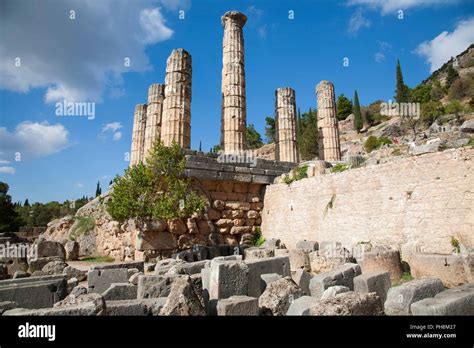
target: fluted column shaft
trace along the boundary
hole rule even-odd
[[[165,89],[163,84],[153,84],[149,86],[148,95],[148,101],[145,134],[144,148],[143,155],[143,159],[146,160],[148,154],[151,150],[156,140],[161,138],[161,132],[162,112],[164,97],[164,91]]]
[[[276,90],[275,113],[276,147],[276,159],[280,161],[292,162],[297,163],[298,161],[298,153],[296,137],[296,110],[295,91],[290,88],[280,88]]]
[[[339,133],[337,119],[334,86],[330,81],[321,81],[316,87],[318,110],[318,117],[319,139],[318,143],[319,147],[319,157],[321,160],[332,161],[341,161]]]
[[[144,146],[145,140],[145,134],[147,111],[147,104],[137,104],[135,107],[133,127],[132,134],[132,141],[130,161],[130,166],[135,165],[143,161]]]

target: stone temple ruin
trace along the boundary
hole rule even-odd
[[[150,85],[147,103],[135,106],[130,166],[145,161],[153,142],[160,138],[166,146],[177,142],[186,152],[186,175],[192,178],[198,191],[209,200],[209,207],[203,215],[169,221],[151,221],[137,228],[132,220],[120,223],[107,216],[104,205],[110,197],[105,193],[78,210],[76,217],[94,216],[95,226],[89,235],[78,235],[73,241],[68,238],[77,223],[72,216],[53,221],[35,243],[37,255],[0,258],[0,289],[0,314],[7,315],[269,315],[474,315],[474,232],[472,192],[474,148],[463,148],[399,159],[389,163],[337,173],[328,172],[329,163],[341,161],[341,153],[333,83],[323,80],[316,86],[319,134],[319,161],[308,161],[308,178],[289,184],[281,182],[297,165],[299,158],[296,140],[295,91],[287,86],[275,91],[276,161],[250,157],[242,161],[235,160],[245,149],[246,108],[243,28],[247,19],[243,13],[232,11],[221,17],[224,28],[222,81],[221,154],[206,154],[190,150],[192,60],[190,54],[181,48],[173,51],[167,62],[165,83]],[[83,268],[74,263],[80,255],[109,255],[122,262]],[[260,227],[266,240],[259,248],[252,245],[253,236]],[[403,275],[409,271],[415,279],[402,283]],[[452,252],[454,234],[460,251]]]

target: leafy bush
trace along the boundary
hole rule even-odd
[[[141,163],[126,169],[124,175],[116,180],[107,209],[113,219],[121,221],[131,218],[137,219],[142,221],[151,217],[164,220],[187,217],[204,209],[206,201],[191,189],[190,180],[184,176],[185,164],[185,155],[181,148],[176,144],[166,148],[158,139],[146,160],[146,164]]]
[[[252,245],[258,247],[262,245],[265,241],[265,239],[262,234],[261,231],[260,227],[256,227],[256,230],[252,240]]]
[[[333,173],[337,173],[342,172],[348,169],[349,169],[349,164],[343,163],[337,163],[337,164],[332,167],[331,166],[330,172]]]
[[[369,153],[376,149],[377,149],[386,144],[392,144],[392,141],[386,137],[382,137],[378,138],[374,136],[369,136],[365,142],[364,147]]]
[[[452,251],[454,253],[460,253],[460,246],[459,242],[455,237],[451,237],[451,241]]]
[[[426,126],[430,126],[436,119],[444,113],[444,109],[442,103],[438,101],[429,101],[429,102],[421,104],[421,117],[423,122]]]
[[[73,218],[78,222],[74,224],[69,234],[69,238],[72,240],[76,240],[77,237],[81,235],[86,235],[88,234],[94,229],[95,225],[95,218],[90,216],[77,216]]]
[[[297,181],[307,177],[308,165],[304,165],[300,167],[298,167],[296,168],[292,177],[291,177],[288,175],[285,176],[283,180],[284,182],[285,183],[289,185],[290,184],[295,181]]]

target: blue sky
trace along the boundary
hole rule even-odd
[[[239,10],[247,14],[248,22],[244,28],[247,94],[247,123],[253,123],[263,136],[265,117],[274,114],[274,94],[276,88],[286,86],[295,88],[298,107],[303,111],[316,107],[315,86],[321,79],[334,82],[337,96],[342,93],[352,98],[355,88],[363,105],[378,99],[387,100],[394,95],[396,59],[400,59],[406,84],[413,87],[452,56],[458,54],[474,42],[474,3],[470,1],[405,0],[289,1],[155,0],[132,1],[108,0],[86,1],[16,1],[7,0],[0,3],[0,179],[10,184],[10,193],[15,201],[61,201],[94,194],[96,181],[100,180],[103,187],[126,167],[125,155],[130,149],[134,104],[146,103],[148,84],[163,83],[167,58],[173,48],[184,47],[193,57],[192,116],[191,148],[198,149],[200,140],[205,151],[220,141],[220,92],[222,61],[222,36],[221,15],[229,10]],[[95,103],[95,118],[57,116],[55,103],[63,100]],[[349,66],[343,66],[344,58],[348,58]],[[128,57],[131,66],[123,65]]]

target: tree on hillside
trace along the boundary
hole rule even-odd
[[[355,90],[354,97],[354,104],[353,108],[354,118],[354,128],[358,133],[363,127],[363,121],[360,107],[359,102],[357,90]]]
[[[255,128],[253,124],[248,124],[246,130],[247,148],[250,149],[255,149],[259,148],[264,145],[260,134]]]
[[[275,120],[273,117],[269,116],[268,115],[265,119],[266,124],[265,129],[265,135],[267,143],[270,143],[275,142]]]
[[[98,180],[96,187],[95,197],[97,197],[101,195],[101,190],[100,183]]]
[[[23,205],[24,206],[30,206],[29,200],[27,199],[25,199],[25,201]]]
[[[458,72],[454,69],[453,64],[449,64],[447,68],[447,74],[446,83],[446,87],[449,89],[455,80],[459,78],[459,76]]]
[[[352,101],[346,97],[344,96],[346,95],[342,94],[338,96],[337,103],[337,119],[340,120],[345,120],[352,112]]]
[[[397,62],[396,73],[396,91],[395,100],[399,103],[404,102],[408,102],[409,100],[409,87],[404,83],[403,76],[400,64],[400,63],[399,59]]]
[[[310,107],[309,112],[302,114],[300,125],[301,129],[301,136],[298,144],[301,156],[303,160],[310,160],[315,158],[318,154],[318,138],[317,115],[317,111],[313,111]]]
[[[432,86],[431,84],[420,84],[414,88],[410,90],[409,96],[409,100],[410,102],[421,103],[426,103],[430,101],[431,100]]]
[[[17,232],[20,225],[18,215],[14,208],[14,205],[11,200],[11,196],[8,195],[9,185],[3,182],[0,182],[0,232]]]
[[[199,152],[202,152],[202,144],[200,140],[199,145]]]
[[[296,134],[297,144],[299,144],[302,136],[302,128],[300,108],[298,106],[296,125]]]

